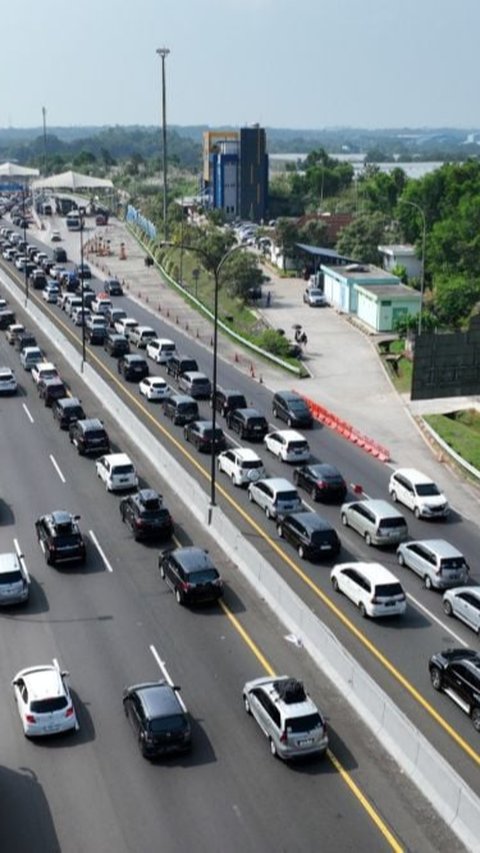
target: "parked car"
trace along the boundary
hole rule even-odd
[[[29,597],[30,579],[25,566],[23,555],[13,552],[0,554],[0,607],[19,604],[27,602]]]
[[[137,742],[144,758],[151,759],[171,753],[190,751],[192,739],[190,719],[185,705],[179,694],[180,688],[164,681],[159,682],[148,682],[128,687],[123,693],[123,703],[124,711],[133,728]]]
[[[150,376],[143,379],[139,384],[139,392],[150,401],[162,401],[168,398],[172,394],[172,390],[165,380],[163,378],[155,376]]]
[[[138,477],[133,464],[127,454],[123,453],[106,454],[96,461],[96,468],[97,476],[104,482],[107,491],[121,491],[138,487]]]
[[[149,368],[146,359],[142,356],[135,354],[127,354],[120,357],[118,364],[118,372],[122,374],[126,380],[139,382],[145,377],[149,375]]]
[[[250,501],[257,503],[258,506],[265,511],[267,518],[276,518],[291,513],[299,512],[303,509],[303,505],[296,489],[287,479],[278,477],[267,477],[267,478],[250,483],[248,487],[248,496]]]
[[[444,692],[469,716],[476,731],[480,733],[480,654],[477,650],[462,648],[450,648],[433,654],[429,661],[429,669],[432,686],[435,690]]]
[[[347,493],[347,486],[345,481],[339,470],[335,466],[325,463],[313,463],[315,464],[304,465],[296,469],[293,474],[293,481],[296,485],[305,489],[312,497],[316,501],[328,502],[326,501],[339,502],[344,501]]]
[[[55,566],[63,562],[85,562],[86,556],[86,550],[85,543],[78,524],[81,517],[62,510],[49,513],[38,518],[35,524],[37,538],[46,560],[47,564]]]
[[[447,590],[443,596],[443,609],[447,616],[454,616],[466,624],[478,634],[480,634],[480,586],[463,586]]]
[[[264,442],[266,449],[278,458],[285,462],[292,462],[305,461],[310,458],[310,448],[308,443],[302,434],[294,430],[278,430],[267,434],[264,438]]]
[[[159,567],[161,576],[171,588],[178,604],[196,604],[208,601],[217,601],[223,594],[223,582],[207,551],[193,546],[188,546],[165,551],[159,558]]]
[[[267,676],[248,681],[243,688],[243,703],[247,714],[252,715],[269,742],[271,754],[284,760],[299,758],[313,754],[323,755],[328,748],[327,724],[326,719],[306,692],[302,683],[296,679],[285,676]]]
[[[304,291],[303,298],[304,303],[305,303],[312,307],[322,307],[327,305],[327,301],[324,293],[321,289],[317,288],[309,287]]]
[[[279,391],[274,394],[272,402],[272,415],[286,422],[289,428],[296,427],[308,428],[313,426],[313,417],[311,412],[303,398],[295,392],[291,391]]]
[[[303,511],[285,515],[277,522],[277,534],[295,547],[300,558],[309,560],[330,559],[337,556],[341,547],[339,538],[335,530],[330,523],[311,511]]]
[[[371,618],[403,615],[406,610],[406,597],[402,586],[396,577],[385,567],[379,563],[351,562],[352,563],[337,564],[332,570],[330,575],[333,588],[336,592],[342,593],[352,601],[359,609],[362,616]]]
[[[216,392],[212,396],[212,404],[218,412],[225,417],[231,412],[237,409],[244,409],[248,407],[245,396],[240,392],[230,389],[224,389],[217,386]]]
[[[468,578],[469,568],[465,558],[461,552],[445,540],[437,539],[404,542],[398,546],[397,555],[399,564],[413,570],[422,578],[427,589],[443,589],[455,587],[465,584]]]
[[[416,518],[444,518],[449,514],[450,508],[446,498],[430,478],[415,469],[398,469],[391,475],[388,488],[393,501],[399,501],[413,511]]]
[[[173,520],[160,495],[152,489],[143,489],[121,500],[120,505],[120,514],[123,522],[128,524],[136,541],[143,539],[158,538],[166,539],[171,537],[173,533]]]
[[[58,663],[54,661],[52,665],[36,666],[20,670],[15,676],[12,682],[16,702],[24,732],[26,737],[48,736],[71,730],[78,730],[78,724],[74,706],[67,682],[68,672],[60,670]]]
[[[163,411],[165,415],[171,419],[175,425],[184,425],[199,419],[200,415],[197,401],[187,395],[173,394],[164,401]]]
[[[71,425],[75,423],[79,420],[85,420],[85,414],[79,398],[67,396],[56,400],[52,404],[52,415],[59,425],[60,429],[69,429]]]
[[[184,426],[184,436],[187,442],[192,443],[198,450],[211,453],[213,447],[216,452],[222,450],[225,446],[225,437],[221,428],[216,427],[214,434],[212,421],[208,420],[196,420]]]
[[[14,372],[11,368],[7,367],[0,367],[0,395],[8,395],[17,393],[18,387],[17,381]]]
[[[381,500],[361,500],[344,503],[341,507],[341,516],[342,524],[346,527],[351,527],[364,538],[367,545],[385,546],[396,545],[408,538],[408,528],[404,517],[392,506],[388,502]]]
[[[238,409],[228,412],[226,420],[228,428],[237,433],[242,440],[261,441],[268,431],[268,424],[266,418],[253,408]]]
[[[250,483],[266,477],[266,471],[262,461],[256,452],[248,448],[231,448],[220,453],[218,457],[218,469],[231,478],[233,484],[237,486],[247,485]]]
[[[97,418],[80,419],[69,426],[69,440],[76,448],[79,455],[104,453],[108,453],[110,449],[110,443],[109,438],[102,421]]]

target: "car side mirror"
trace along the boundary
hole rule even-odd
[[[61,672],[61,676],[65,678],[69,677],[70,675],[69,671],[64,670],[62,671]]]
[[[77,514],[73,516],[73,520],[75,521],[79,521],[81,518],[82,517],[78,514]]]

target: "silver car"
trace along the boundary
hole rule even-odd
[[[260,479],[256,482],[251,482],[248,487],[248,496],[250,501],[258,504],[265,512],[267,518],[275,519],[279,515],[301,511],[304,506],[295,486],[286,479],[277,477]]]
[[[469,569],[464,556],[453,546],[445,540],[428,540],[412,541],[401,544],[397,550],[397,558],[400,565],[408,567],[417,573],[424,581],[426,588],[444,589],[456,587],[466,583]]]
[[[328,744],[327,728],[325,719],[306,692],[302,683],[287,676],[263,677],[247,682],[243,689],[243,701],[246,712],[252,715],[268,739],[272,756],[287,760],[317,753],[321,754],[326,751]]]
[[[480,586],[466,586],[448,590],[444,593],[443,600],[443,609],[448,616],[454,616],[462,621],[479,634],[480,632]]]
[[[13,552],[9,553],[0,554],[0,606],[6,606],[27,602],[29,595],[29,586],[30,580],[24,564],[23,556]]]

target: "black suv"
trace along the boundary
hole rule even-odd
[[[54,401],[67,396],[67,389],[63,381],[58,377],[56,378],[44,379],[40,379],[37,385],[37,387],[40,399],[43,399],[46,407],[52,407]]]
[[[77,523],[80,517],[64,511],[55,511],[39,518],[35,523],[35,527],[38,540],[46,559],[47,564],[54,565],[60,562],[75,561],[84,562],[86,558],[86,550],[83,538]]]
[[[39,289],[43,290],[46,286],[48,282],[47,277],[44,271],[40,269],[35,268],[29,276],[31,285],[34,289]]]
[[[175,354],[167,361],[166,366],[167,374],[172,375],[176,380],[183,373],[190,371],[198,371],[199,369],[197,361],[193,358],[187,356]]]
[[[330,523],[311,511],[286,514],[277,524],[277,534],[291,543],[297,550],[300,557],[312,560],[327,559],[337,556],[340,550],[340,541],[336,532]]]
[[[452,648],[435,654],[430,658],[429,665],[430,676],[432,685],[435,690],[446,692],[469,716],[476,731],[480,733],[480,652],[470,649],[458,649]]]
[[[313,426],[313,417],[306,403],[300,395],[292,391],[280,391],[274,394],[272,405],[273,416],[278,418],[286,422],[289,428],[298,426],[306,428]]]
[[[241,439],[258,440],[262,440],[269,429],[266,418],[253,408],[241,408],[227,413],[227,426],[234,432],[238,433]]]
[[[185,752],[191,750],[191,728],[189,716],[184,703],[179,695],[179,688],[164,681],[132,685],[124,691],[123,698],[124,711],[134,730],[141,753],[146,758],[154,758],[171,752]]]
[[[108,435],[101,421],[96,418],[79,420],[69,427],[69,437],[70,441],[77,449],[79,455],[89,454],[108,453],[110,449],[110,443]]]
[[[172,420],[175,425],[184,425],[193,422],[199,418],[199,410],[197,401],[187,395],[175,394],[168,398],[164,401],[163,410],[164,414]]]
[[[37,346],[37,342],[34,335],[28,331],[24,331],[18,335],[15,339],[14,343],[14,347],[17,351],[21,352],[24,348],[29,347]]]
[[[223,389],[217,386],[216,392],[212,393],[212,406],[225,417],[227,417],[228,413],[237,409],[242,409],[247,408],[247,402],[243,394],[239,391],[228,389]]]
[[[112,356],[115,357],[120,357],[129,353],[130,349],[129,343],[127,339],[124,335],[114,332],[108,332],[108,333],[104,341],[104,350]]]
[[[161,576],[172,589],[179,605],[209,601],[217,601],[223,594],[223,584],[219,574],[207,552],[198,547],[190,546],[164,552],[159,558],[159,567]]]
[[[56,263],[63,263],[67,262],[67,253],[65,249],[60,247],[53,248],[53,258]]]
[[[297,485],[304,488],[312,497],[316,501],[321,501],[344,502],[347,492],[347,485],[340,471],[335,466],[322,462],[300,466],[294,470],[293,478],[293,482]]]
[[[82,407],[80,400],[75,397],[65,397],[54,401],[52,405],[52,412],[54,419],[58,421],[60,429],[67,429],[79,420],[85,419],[85,413]]]
[[[216,452],[223,450],[226,446],[225,435],[220,427],[215,427],[215,437],[213,433],[213,425],[212,421],[196,420],[184,426],[184,436],[187,442],[191,442],[198,450],[211,453],[213,445]]]
[[[151,489],[143,489],[138,492],[121,500],[119,507],[122,521],[128,524],[136,541],[147,538],[170,538],[173,533],[173,521],[167,508],[163,505],[162,498],[158,493]]]
[[[107,333],[106,326],[95,325],[93,327],[86,325],[85,330],[85,337],[88,342],[92,345],[100,345],[104,343]]]
[[[119,280],[115,278],[107,278],[104,283],[104,292],[112,296],[123,296],[123,290]]]
[[[135,381],[139,382],[144,378],[149,375],[149,369],[147,361],[143,356],[135,354],[127,354],[120,357],[118,365],[118,372],[122,374],[126,380]]]

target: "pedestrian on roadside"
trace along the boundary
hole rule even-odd
[[[268,291],[267,293],[266,302],[266,306],[267,308],[270,307],[271,301],[271,291]]]
[[[299,343],[305,347],[307,346],[308,340],[306,333],[303,331],[299,338]]]

